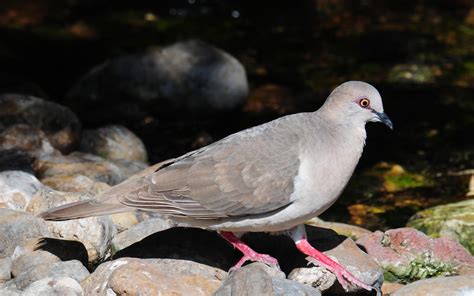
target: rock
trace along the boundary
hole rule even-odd
[[[288,279],[316,288],[320,291],[326,291],[334,285],[337,280],[336,276],[332,273],[327,270],[323,267],[315,266],[316,267],[302,268],[294,268],[288,276]]]
[[[66,156],[49,156],[35,161],[34,166],[35,171],[41,180],[48,177],[59,176],[82,175],[99,182],[103,182],[111,185],[115,185],[123,181],[132,175],[142,170],[147,165],[140,163],[138,166],[135,162],[131,162],[125,165],[121,163],[117,165],[100,157],[95,155],[77,152],[74,152]]]
[[[399,283],[385,282],[384,282],[381,289],[382,295],[391,295],[396,291],[405,286],[405,285]]]
[[[198,114],[202,113],[206,114],[234,110],[243,104],[248,94],[248,84],[244,67],[233,57],[225,52],[201,41],[192,40],[177,43],[161,48],[150,48],[146,52],[123,56],[105,62],[95,67],[75,84],[68,94],[69,103],[74,105],[76,110],[86,113],[88,119],[98,121],[93,123],[114,122],[143,122],[144,118],[152,113],[158,113],[165,116],[170,116],[173,112]]]
[[[113,239],[117,238],[118,234],[119,234],[124,231],[131,228],[136,225],[140,222],[137,216],[137,212],[136,211],[132,211],[130,212],[126,212],[114,214],[111,214],[110,216],[117,230],[117,235],[113,237],[115,238]],[[112,241],[112,246],[114,243],[114,241]]]
[[[80,296],[84,295],[82,289],[80,285],[75,279],[68,277],[48,277],[34,282],[27,287],[21,294],[21,296],[35,296],[39,295],[44,296]]]
[[[143,221],[127,230],[120,233],[115,236],[112,241],[112,247],[115,252],[119,251],[153,234],[173,227],[175,223],[168,219],[156,217],[148,220]]]
[[[111,160],[118,159],[136,161],[146,162],[148,157],[144,144],[135,134],[125,127],[120,125],[111,125],[93,130],[84,130],[80,143],[80,150],[86,152],[98,155],[106,159]]]
[[[363,237],[356,242],[364,248],[368,254],[378,262],[384,270],[385,281],[407,283],[415,280],[438,276],[474,274],[474,257],[458,243],[448,238],[443,238],[433,239],[428,237],[423,233],[412,228],[402,228],[385,231],[385,233],[378,231]]]
[[[0,96],[0,122],[6,126],[9,126],[16,123],[25,123],[41,130],[45,133],[52,146],[63,153],[69,153],[77,146],[81,129],[81,125],[76,115],[68,108],[55,103],[47,101],[31,96],[16,94],[5,94]]]
[[[0,258],[0,286],[1,288],[1,284],[11,279],[11,275],[12,263],[11,257],[3,257],[5,258]]]
[[[50,264],[47,263],[34,266],[18,275],[13,279],[5,284],[4,287],[11,289],[23,290],[27,287],[34,282],[47,277],[59,278],[62,277],[69,277],[79,282],[85,279],[89,274],[88,270],[77,260],[73,260],[69,261],[63,261]]]
[[[365,253],[358,248],[354,241],[348,238],[333,236],[329,236],[325,238],[326,243],[335,244],[335,247],[323,252],[327,255],[331,257],[344,266],[358,279],[372,286],[380,287],[383,281],[383,272],[379,265]],[[332,292],[343,293],[342,288],[338,282],[333,280],[332,274],[326,272],[322,272],[321,268],[317,267],[302,267],[292,271],[292,275],[291,279],[298,280],[302,280],[302,283],[309,284],[314,287],[318,287],[321,292],[326,291],[329,287]],[[310,243],[315,238],[321,235],[318,228],[312,228],[308,227],[308,236]],[[350,292],[360,291],[360,288],[352,286],[349,289]],[[324,250],[327,248],[321,245],[320,250]],[[311,262],[312,258],[305,258]],[[318,246],[318,243],[314,243],[313,246]],[[335,285],[330,285],[330,283],[335,283]],[[342,239],[337,243],[335,242]]]
[[[473,217],[474,209],[474,199],[438,206],[421,211],[412,216],[406,225],[415,228],[423,232],[432,237],[449,237],[459,242],[465,247],[474,255],[474,221]]]
[[[101,216],[67,221],[47,221],[48,227],[51,232],[53,237],[69,240],[77,240],[84,244],[88,254],[89,262],[93,264],[104,259],[109,256],[112,239],[116,233],[116,229],[109,216]]]
[[[26,124],[16,124],[9,127],[0,133],[0,150],[17,149],[27,152],[30,156],[35,157],[40,157],[51,154],[58,153],[51,145],[49,141],[44,132],[39,129]]]
[[[321,219],[316,217],[304,223],[308,225],[323,227],[326,228],[331,229],[338,233],[338,234],[346,236],[354,240],[356,240],[364,235],[371,234],[372,232],[364,228],[357,226],[343,223],[335,222],[326,222]]]
[[[80,241],[86,247],[90,262],[95,262],[104,259],[109,253],[112,239],[116,232],[115,226],[109,216],[100,216],[81,219],[65,221],[45,221],[46,225],[51,233],[51,237],[62,239]],[[61,192],[46,188],[39,191],[32,199],[27,210],[36,214],[40,213],[50,208],[73,202],[92,198],[92,196],[83,193],[65,192]]]
[[[0,209],[0,258],[11,256],[17,246],[26,246],[29,242],[38,238],[51,236],[45,221],[34,216],[28,213],[7,209]]]
[[[42,183],[47,186],[51,188],[59,191],[68,192],[82,192],[93,196],[112,187],[105,183],[96,181],[88,177],[81,175],[58,175],[56,176],[47,177],[42,179]]]
[[[182,260],[164,259],[160,260],[156,259],[121,258],[113,261],[102,264],[86,279],[81,284],[85,295],[191,295],[210,295],[217,290],[226,273],[221,270],[194,262]]]
[[[43,186],[35,176],[21,171],[2,171],[0,174],[0,208],[7,208],[17,210],[25,210],[33,196],[37,191],[43,187]]]
[[[14,259],[12,264],[13,266],[11,270],[12,275],[15,277],[24,272],[26,272],[30,269],[36,266],[44,264],[48,265],[62,261],[58,257],[48,252],[41,250],[37,250],[35,251],[31,251],[21,254]]]
[[[468,276],[461,276],[445,277],[429,279],[420,280],[405,286],[399,289],[390,295],[397,296],[403,296],[407,295],[414,296],[423,296],[427,295],[434,296],[442,296],[451,295],[456,296],[473,295],[474,291],[474,275]]]
[[[82,200],[91,199],[93,196],[86,193],[78,192],[63,192],[54,190],[48,187],[43,187],[35,193],[35,194],[31,199],[26,209],[26,211],[36,214],[38,214],[47,210],[54,207],[65,204],[75,202]]]
[[[234,296],[247,295],[315,295],[321,295],[319,291],[311,287],[286,279],[283,272],[275,273],[275,269],[267,266],[261,263],[251,263],[231,273],[214,295],[217,296],[225,296],[230,295]]]

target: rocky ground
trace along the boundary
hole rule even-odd
[[[152,213],[133,212],[62,222],[43,221],[34,215],[52,207],[89,198],[134,175],[139,174],[149,166],[147,150],[139,137],[123,125],[110,125],[83,130],[80,118],[67,107],[41,98],[20,94],[1,94],[0,102],[0,295],[314,295],[337,295],[344,292],[332,273],[307,261],[296,249],[288,237],[263,234],[246,234],[242,239],[258,251],[270,254],[280,260],[281,270],[257,263],[249,264],[229,274],[228,269],[239,259],[240,254],[213,232],[175,227],[172,221]],[[314,219],[308,222],[308,234],[312,244],[344,265],[362,281],[379,286],[385,295],[425,295],[427,290],[434,295],[447,295],[459,291],[474,291],[474,265],[472,233],[472,199],[420,211],[411,218],[407,227],[374,232],[357,226]],[[192,112],[202,108],[222,111],[244,104],[248,91],[247,79],[242,66],[233,57],[221,50],[199,41],[189,41],[137,55],[121,57],[101,64],[86,74],[70,92],[69,99],[80,105],[80,112],[91,110],[109,118],[118,118],[123,114],[112,109],[101,110],[93,107],[114,105],[119,110],[130,110],[124,116],[138,116],[154,109],[159,110],[173,102],[177,105],[168,107]],[[415,187],[428,181],[395,165],[380,163],[376,177],[389,192]],[[135,75],[123,76],[136,62],[150,67]],[[185,59],[193,66],[192,72],[173,60]],[[350,292],[357,295],[376,295],[353,287]],[[175,91],[180,85],[182,93],[193,92],[192,100],[184,100],[184,94]],[[361,204],[352,206],[352,212],[367,212]],[[204,72],[209,79],[195,84]],[[139,77],[161,77],[156,82]],[[231,83],[234,87],[230,91],[221,87]],[[276,87],[268,86],[263,92],[272,92]],[[204,135],[200,145],[209,141]],[[115,101],[107,101],[112,95]]]

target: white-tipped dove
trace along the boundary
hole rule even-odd
[[[368,83],[351,81],[340,85],[331,93],[322,107],[315,112],[290,115],[231,135],[210,145],[165,162],[150,174],[137,178],[132,178],[100,194],[96,200],[78,202],[51,209],[39,215],[48,220],[67,220],[134,210],[153,211],[167,216],[183,225],[218,231],[221,236],[242,252],[244,256],[233,268],[238,268],[247,260],[263,262],[275,266],[278,260],[268,255],[256,253],[232,232],[284,232],[291,236],[299,250],[314,259],[336,275],[342,286],[346,288],[350,283],[369,290],[371,286],[358,280],[342,266],[308,243],[303,222],[322,213],[336,201],[350,178],[358,162],[364,147],[366,136],[365,124],[370,121],[382,122],[392,129],[392,123],[384,112],[380,93]]]

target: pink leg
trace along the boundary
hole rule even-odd
[[[335,274],[338,280],[344,289],[348,290],[349,283],[363,288],[370,291],[374,288],[364,283],[355,277],[344,267],[323,253],[315,249],[307,240],[304,225],[301,225],[289,232],[291,236],[295,242],[297,248],[303,253],[311,257],[316,260],[319,265],[325,268]]]
[[[218,232],[220,235],[222,237],[236,248],[242,252],[244,256],[230,269],[231,271],[239,268],[248,260],[260,262],[273,266],[278,266],[278,260],[266,254],[262,254],[258,253],[249,247],[234,234],[232,232],[228,232],[222,231],[223,232]]]

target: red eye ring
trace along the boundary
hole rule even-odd
[[[368,108],[370,105],[370,100],[366,98],[363,98],[359,100],[359,105],[363,108]]]

